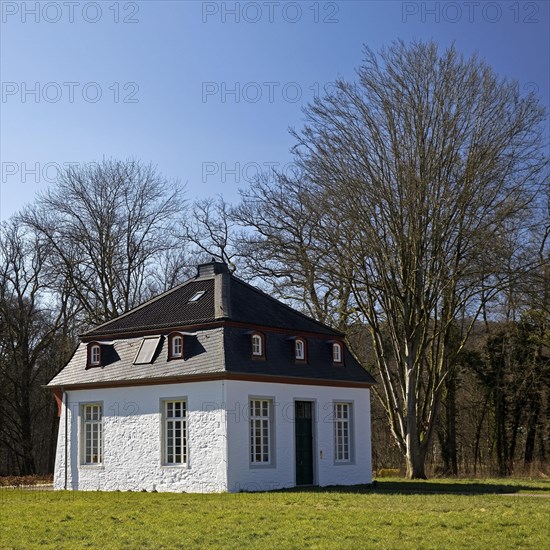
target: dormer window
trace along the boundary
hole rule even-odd
[[[177,359],[183,357],[183,335],[176,333],[169,335],[169,359]]]
[[[101,365],[101,348],[100,344],[91,342],[88,346],[88,367],[93,367]]]
[[[306,344],[305,340],[301,338],[297,338],[295,341],[295,360],[298,361],[305,361],[306,359]]]
[[[333,363],[338,364],[342,364],[342,346],[341,344],[336,342],[332,344]]]
[[[264,337],[261,333],[256,333],[251,336],[252,357],[265,357],[264,342]]]
[[[181,336],[177,335],[173,337],[172,342],[172,356],[175,357],[181,357],[183,352],[183,337]]]

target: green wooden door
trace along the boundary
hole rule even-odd
[[[312,403],[307,401],[295,401],[295,428],[296,470],[296,485],[313,485],[313,432],[312,409]]]

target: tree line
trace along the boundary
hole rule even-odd
[[[547,471],[550,448],[550,298],[548,138],[544,125],[547,113],[533,93],[522,95],[516,82],[500,77],[479,57],[464,58],[453,46],[442,52],[434,42],[395,43],[377,53],[366,48],[354,81],[338,80],[330,93],[304,108],[304,128],[293,130],[296,176],[266,173],[241,192],[240,202],[228,205],[220,196],[187,203],[184,188],[142,161],[113,159],[66,170],[51,188],[1,226],[0,238],[0,377],[0,473],[28,474],[53,470],[56,426],[54,401],[42,387],[63,366],[75,348],[79,331],[113,318],[193,274],[195,264],[211,257],[225,261],[236,273],[311,316],[344,332],[353,351],[379,381],[373,392],[373,467],[401,467],[411,479],[433,474],[509,474],[520,471]]]

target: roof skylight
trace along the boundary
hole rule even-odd
[[[207,292],[203,290],[201,291],[197,291],[188,301],[188,303],[195,302],[196,302]]]

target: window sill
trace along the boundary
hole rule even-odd
[[[79,469],[84,470],[104,470],[105,468],[103,464],[79,464]]]
[[[259,464],[253,463],[249,463],[249,469],[275,469],[277,465],[273,464],[265,464],[257,463]]]

